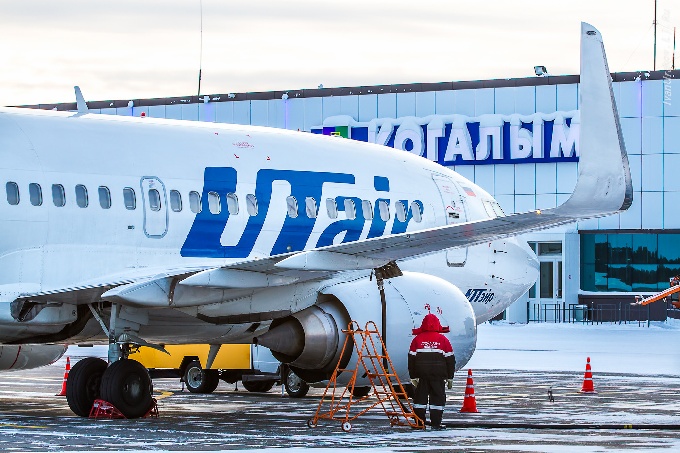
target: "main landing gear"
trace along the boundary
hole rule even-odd
[[[110,403],[123,413],[126,418],[138,418],[146,414],[153,405],[152,394],[152,383],[146,368],[136,361],[128,359],[121,359],[108,366],[105,360],[90,357],[77,362],[71,370],[67,382],[66,395],[69,406],[76,415],[87,417],[90,413],[95,399],[102,399]]]
[[[102,399],[112,404],[127,418],[138,418],[146,415],[153,405],[152,390],[152,381],[146,368],[138,362],[127,358],[132,348],[143,345],[165,350],[157,346],[149,344],[129,333],[130,323],[124,324],[119,317],[119,308],[115,303],[111,310],[111,326],[108,330],[93,306],[89,307],[109,338],[109,363],[99,358],[85,358],[76,363],[70,371],[66,387],[66,395],[69,406],[75,414],[84,417],[89,416],[95,399]],[[124,333],[116,336],[116,320],[121,331],[125,327]]]

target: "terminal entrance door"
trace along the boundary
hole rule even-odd
[[[550,242],[540,243],[530,243],[530,244],[539,257],[539,277],[535,285],[529,290],[529,303],[528,318],[530,321],[551,322],[561,322],[561,315],[562,304],[564,300],[563,295],[563,275],[562,242]]]

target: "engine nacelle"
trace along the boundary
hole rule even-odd
[[[271,349],[277,359],[290,365],[298,375],[309,382],[327,379],[338,364],[344,340],[342,332],[351,320],[357,321],[362,328],[370,320],[382,331],[391,360],[401,379],[408,379],[407,364],[408,350],[413,337],[412,329],[419,327],[428,310],[425,305],[440,318],[442,325],[449,326],[450,332],[446,334],[452,344],[456,360],[456,369],[463,367],[471,357],[476,347],[476,322],[473,309],[464,294],[454,285],[440,278],[421,273],[406,272],[401,276],[384,281],[386,301],[386,329],[382,329],[382,311],[380,294],[375,281],[368,278],[332,284],[321,290],[317,304],[291,316],[274,321],[268,332],[257,338],[257,342]],[[343,367],[354,367],[355,357],[345,353]]]
[[[0,345],[0,371],[15,370],[23,370],[35,368],[51,364],[63,356],[67,348],[65,345]]]
[[[256,338],[256,342],[270,349],[276,359],[291,366],[299,376],[309,382],[326,379],[332,372],[339,361],[344,340],[341,330],[347,327],[350,319],[345,307],[337,300],[321,298],[315,305],[293,315],[273,321],[268,332]]]

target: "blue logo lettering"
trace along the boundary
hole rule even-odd
[[[262,230],[269,211],[275,181],[286,181],[290,186],[290,195],[298,202],[298,216],[286,215],[270,254],[275,255],[303,250],[313,231],[316,219],[305,214],[307,199],[313,199],[317,213],[320,207],[323,185],[329,183],[355,185],[355,175],[340,173],[263,169],[257,172],[255,191],[258,207],[256,215],[249,217],[242,234],[235,245],[222,245],[221,240],[230,216],[228,209],[224,208],[214,215],[209,208],[209,193],[214,192],[222,197],[228,193],[236,193],[237,173],[234,168],[210,167],[204,170],[204,185],[202,193],[201,210],[196,216],[180,252],[182,257],[235,258],[245,258],[250,255]],[[345,200],[351,200],[354,205],[355,214],[332,223],[320,234],[316,247],[331,245],[338,234],[345,232],[342,242],[359,241],[366,220],[362,198],[339,196],[335,198],[339,211],[345,212]],[[383,236],[388,222],[381,218],[379,204],[381,200],[389,205],[390,199],[381,197],[375,202],[373,217],[367,238]],[[400,200],[408,209],[405,220],[394,219],[391,234],[405,232],[413,215],[408,200]],[[377,176],[373,179],[376,192],[389,192],[389,179]],[[422,212],[423,202],[414,200]]]

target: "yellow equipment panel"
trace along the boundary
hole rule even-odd
[[[160,351],[147,347],[140,348],[137,352],[130,354],[130,358],[136,360],[149,369],[179,369],[185,357],[197,357],[200,362],[202,367],[205,368],[210,347],[208,344],[187,344],[185,345],[165,345],[165,349],[171,354],[168,355]],[[212,366],[212,369],[251,369],[251,344],[232,344],[230,345],[222,345]]]

